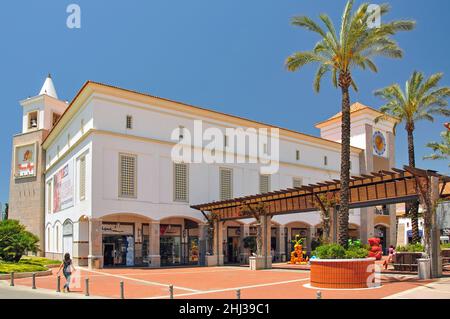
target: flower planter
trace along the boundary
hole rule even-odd
[[[375,276],[373,275],[375,270],[375,258],[365,258],[361,259],[315,259],[311,260],[310,282],[311,286],[319,288],[345,289],[364,288],[368,288],[373,287]]]

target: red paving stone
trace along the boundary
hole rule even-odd
[[[174,292],[175,298],[221,298],[232,299],[236,298],[236,289],[241,289],[241,298],[307,299],[315,298],[317,289],[308,288],[303,286],[309,283],[309,272],[305,271],[273,269],[275,270],[253,271],[243,267],[212,267],[208,268],[196,267],[188,268],[152,269],[125,268],[97,270],[93,272],[83,269],[79,270],[81,274],[80,278],[81,286],[77,288],[72,288],[72,292],[83,294],[85,278],[90,278],[90,296],[120,298],[120,281],[124,282],[125,298],[165,298],[169,296],[169,284],[174,285]],[[327,290],[321,289],[323,298],[369,299],[386,297],[393,294],[424,285],[431,281],[419,281],[409,276],[382,276],[382,288],[359,290]],[[36,277],[37,288],[56,290],[56,269],[52,276]],[[31,286],[31,278],[15,279],[16,285]],[[61,288],[64,283],[64,278],[61,278]]]

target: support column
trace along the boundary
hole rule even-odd
[[[89,269],[94,269],[103,268],[102,234],[102,221],[99,219],[94,219],[90,218],[89,221],[89,246],[88,265]]]
[[[265,215],[266,216],[261,216],[262,238],[262,255],[264,258],[264,268],[267,269],[271,269],[272,267],[271,245],[271,216]]]
[[[286,243],[285,238],[286,232],[285,226],[281,226],[281,225],[277,227],[277,250],[276,252],[281,262],[285,262],[286,260]]]
[[[208,244],[208,230],[209,224],[198,224],[199,240],[199,265],[201,266],[205,266],[206,264],[206,256]]]
[[[439,178],[435,176],[431,176],[430,179],[431,194],[430,198],[432,205],[434,209],[432,213],[431,220],[431,270],[432,278],[437,278],[442,276],[442,262],[440,244],[440,231],[439,226],[437,222],[436,209],[437,211],[437,202],[439,198]]]
[[[389,247],[389,245],[394,245],[392,246],[396,247],[397,239],[397,224],[396,209],[396,205],[388,205],[387,207],[389,214],[390,225],[389,232],[389,242],[387,243],[387,247]]]
[[[250,235],[250,225],[246,224],[244,224],[240,226],[240,263],[243,264],[247,264],[249,263],[250,249],[244,247],[244,238],[249,237]]]
[[[156,268],[160,267],[161,260],[160,255],[160,222],[158,221],[152,221],[149,225],[149,231],[150,235],[149,254],[148,258],[149,260],[149,264],[148,266],[152,268]]]
[[[360,211],[360,236],[362,244],[367,244],[368,242],[368,238],[370,238],[374,236],[374,214],[375,208],[373,207],[367,207],[365,208],[361,208]]]
[[[215,265],[221,266],[224,264],[223,245],[223,228],[224,222],[222,221],[216,221],[214,224],[214,234],[213,253],[215,261]],[[209,262],[208,265],[210,265]]]

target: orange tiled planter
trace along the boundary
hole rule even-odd
[[[368,288],[374,278],[373,274],[375,269],[375,258],[365,258],[363,259],[315,259],[311,260],[310,282],[311,286],[321,288],[349,289],[350,288]]]

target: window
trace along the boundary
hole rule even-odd
[[[259,184],[259,189],[260,193],[268,193],[270,190],[270,175],[260,175]]]
[[[84,156],[80,158],[79,163],[79,197],[80,201],[81,201],[85,200],[86,194],[86,157]]]
[[[188,200],[188,187],[189,183],[188,174],[188,168],[187,164],[179,163],[175,163],[174,166],[174,201],[187,202]]]
[[[130,198],[136,198],[136,178],[137,158],[135,155],[121,154],[119,156],[119,197]]]
[[[37,129],[38,127],[38,111],[35,111],[28,113],[28,129]]]
[[[52,115],[52,126],[55,126],[56,124],[59,120],[61,116],[60,114],[54,113]]]
[[[297,161],[300,160],[300,151],[298,150],[296,150],[296,159]]]
[[[128,115],[126,117],[126,128],[128,129],[132,129],[132,116]]]
[[[57,155],[59,158],[60,152],[60,147],[58,144],[57,149]]]
[[[324,166],[327,166],[328,164],[328,160],[327,156],[324,156]]]
[[[302,178],[298,177],[294,177],[293,180],[293,187],[302,187],[303,183]]]
[[[50,225],[47,230],[47,251],[50,251],[50,247],[51,239],[50,234],[51,236],[51,232]]]
[[[81,134],[84,134],[84,126],[85,122],[84,124],[84,119],[81,119],[80,126],[81,130]]]
[[[263,145],[263,152],[264,154],[268,154],[267,145],[265,142]]]
[[[232,169],[226,168],[220,168],[220,177],[219,175],[220,181],[220,200],[224,200],[231,199],[232,197],[232,177],[233,173]]]
[[[52,210],[52,182],[51,180],[47,182],[47,213],[50,214],[51,214]]]
[[[183,140],[184,136],[184,126],[179,126],[179,139],[180,141]]]
[[[224,135],[224,147],[227,147],[228,145],[228,136],[226,135]]]
[[[71,145],[70,141],[71,143],[71,136],[69,132],[67,135],[67,141],[68,147],[69,149]]]
[[[54,252],[59,252],[59,227],[57,224],[56,228],[55,237],[56,247],[56,251]]]

